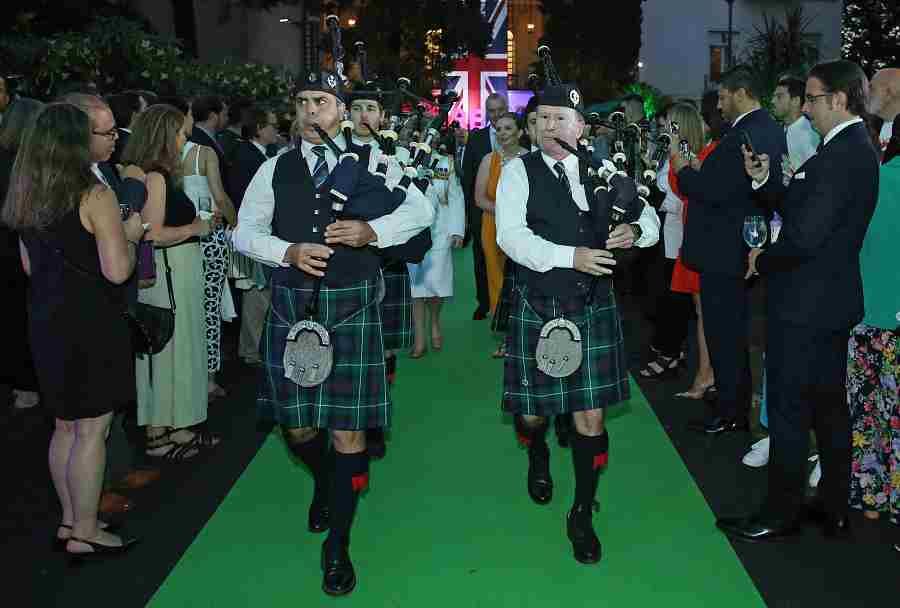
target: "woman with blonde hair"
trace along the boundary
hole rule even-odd
[[[508,112],[499,117],[496,124],[498,150],[487,155],[481,160],[476,178],[474,192],[476,205],[483,210],[481,237],[485,261],[491,316],[496,314],[504,281],[504,268],[507,260],[506,256],[497,243],[495,217],[495,205],[496,191],[503,166],[510,161],[529,152],[519,144],[522,132],[515,114]],[[502,342],[492,356],[499,358],[504,356],[504,346]]]
[[[139,292],[139,301],[164,308],[170,308],[170,290],[175,302],[175,328],[173,337],[160,353],[136,360],[138,425],[147,426],[147,456],[173,462],[181,462],[218,443],[219,439],[208,432],[194,427],[207,420],[207,359],[204,299],[203,264],[199,241],[213,230],[215,222],[197,217],[194,205],[182,189],[181,154],[192,128],[192,119],[173,106],[155,104],[142,112],[135,121],[132,134],[122,156],[125,176],[145,178],[148,192],[147,202],[141,213],[143,221],[151,226],[146,237],[155,244],[156,281],[152,286]]]

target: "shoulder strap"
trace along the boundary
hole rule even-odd
[[[60,257],[66,265],[82,275],[105,283],[106,281],[101,275],[94,273],[69,259],[64,253],[62,249],[49,243],[35,234],[35,238]],[[166,275],[167,287],[171,308],[174,314],[176,308],[171,279],[171,269],[168,260],[166,249],[163,249],[163,256],[166,269]]]
[[[200,170],[199,166],[200,160],[200,156],[202,152],[202,147],[197,145],[197,151],[195,159],[194,168],[194,175],[200,175]]]

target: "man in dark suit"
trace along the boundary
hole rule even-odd
[[[815,429],[823,475],[818,486],[821,500],[813,512],[823,525],[826,536],[845,536],[849,531],[847,518],[851,467],[850,417],[846,402],[847,344],[851,328],[863,318],[863,297],[859,261],[860,249],[877,201],[879,177],[878,157],[860,115],[865,111],[869,84],[861,68],[850,61],[838,60],[815,65],[807,78],[803,110],[824,140],[819,152],[798,168],[785,188],[776,158],[760,154],[758,163],[745,151],[746,171],[784,219],[779,239],[767,249],[750,250],[747,275],[759,274],[767,280],[767,356],[768,410],[772,452],[768,474],[768,495],[758,514],[745,518],[722,518],[716,523],[730,538],[752,541],[772,540],[796,532],[803,508],[809,431]],[[770,174],[770,160],[776,170]]]
[[[486,112],[489,123],[485,128],[471,130],[464,151],[462,161],[462,184],[465,197],[467,214],[467,229],[473,245],[473,263],[476,282],[476,293],[478,305],[472,318],[476,320],[484,319],[490,310],[490,305],[485,264],[481,238],[481,224],[482,212],[475,203],[474,189],[478,169],[483,158],[497,148],[494,123],[502,114],[508,111],[508,101],[502,94],[492,93],[486,100]]]
[[[218,133],[226,128],[228,124],[228,107],[220,97],[212,95],[196,97],[191,106],[192,114],[195,121],[190,141],[212,148],[216,152],[223,184],[228,184],[228,160],[217,138]]]
[[[234,162],[229,175],[229,192],[238,211],[245,192],[259,167],[270,157],[267,148],[278,140],[278,124],[275,114],[259,106],[254,106],[244,110],[241,121],[242,126],[241,139],[236,148],[234,155]]]
[[[117,125],[118,135],[113,153],[108,162],[120,165],[123,152],[128,143],[134,118],[147,107],[146,101],[138,94],[134,92],[126,92],[107,96],[106,100],[114,116]]]
[[[702,165],[676,154],[672,161],[680,189],[690,202],[690,219],[686,222],[682,255],[685,263],[701,273],[701,297],[707,341],[718,390],[718,405],[703,418],[690,423],[691,430],[713,434],[747,430],[752,390],[748,342],[749,304],[745,278],[747,248],[742,239],[742,230],[745,217],[764,213],[744,169],[741,143],[745,133],[758,151],[778,160],[786,150],[784,131],[761,106],[753,75],[744,68],[737,68],[724,76],[719,88],[719,110],[732,127]]]

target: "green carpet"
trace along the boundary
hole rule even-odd
[[[574,562],[565,533],[565,514],[574,491],[570,451],[551,447],[556,496],[550,506],[533,505],[525,489],[526,456],[515,441],[510,419],[500,413],[501,363],[488,357],[494,346],[487,322],[470,321],[473,305],[470,249],[456,254],[456,298],[444,307],[445,350],[417,360],[399,360],[394,423],[387,459],[372,464],[370,489],[361,501],[353,533],[352,555],[360,582],[352,595],[336,601],[322,594],[319,552],[324,536],[305,531],[312,483],[306,471],[291,462],[279,436],[273,433],[151,601],[151,607],[262,607],[329,606],[338,601],[360,607],[472,607],[691,606],[763,606],[763,601],[727,541],[713,527],[713,515],[635,383],[631,402],[608,410],[611,441],[610,468],[601,478],[598,496],[601,507],[593,520],[604,549],[602,563],[590,567]]]

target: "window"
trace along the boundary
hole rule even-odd
[[[516,53],[514,37],[512,31],[507,30],[507,63],[508,85],[509,88],[515,88],[516,74]]]
[[[724,64],[724,57],[726,53],[726,47],[713,45],[709,47],[709,77],[712,82],[718,82],[722,75]]]

